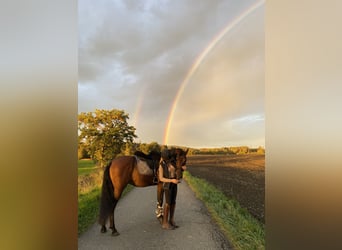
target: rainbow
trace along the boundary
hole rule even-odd
[[[194,61],[192,65],[187,73],[178,90],[172,104],[167,120],[164,132],[163,144],[166,145],[168,144],[170,130],[177,105],[179,100],[183,93],[186,86],[193,75],[201,64],[207,55],[225,35],[230,31],[245,18],[264,4],[265,0],[257,1],[257,2],[244,11],[238,16],[227,24],[224,29],[217,34],[210,42],[208,46],[202,51]]]
[[[138,122],[140,115],[142,106],[145,93],[146,86],[143,86],[141,92],[140,90],[139,95],[137,101],[137,102],[134,113],[133,113],[134,115],[132,121],[133,119],[133,125],[136,129],[137,127]]]

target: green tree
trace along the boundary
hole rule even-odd
[[[124,148],[121,153],[121,155],[132,155],[138,150],[139,146],[138,144],[134,143],[127,142]]]
[[[78,149],[78,159],[90,158],[90,155],[89,155],[87,150],[86,149],[83,144],[79,144]]]
[[[130,117],[123,111],[114,109],[112,110],[97,110],[94,112],[80,113],[78,116],[78,121],[79,139],[80,143],[83,143],[89,154],[96,164],[103,167],[117,155],[120,153],[127,143],[133,143],[133,140],[136,136],[134,127],[128,125],[127,121]]]
[[[161,149],[161,146],[156,142],[150,142],[152,143],[148,144],[147,149],[148,147],[148,152],[155,151],[159,151],[160,153]]]
[[[257,153],[260,154],[265,154],[265,149],[263,147],[259,146],[257,150]]]
[[[148,154],[152,151],[161,151],[161,146],[156,142],[150,142],[152,143],[147,144],[149,143],[140,143],[137,148],[137,150],[139,150],[146,154]]]

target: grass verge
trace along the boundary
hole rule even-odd
[[[221,228],[235,249],[242,249],[240,250],[249,249],[265,249],[265,233],[264,226],[248,213],[246,209],[241,208],[238,202],[232,199],[228,199],[224,194],[215,187],[204,180],[193,176],[188,171],[184,171],[184,178],[195,193],[198,198],[203,201],[211,215]]]
[[[90,226],[95,223],[96,219],[98,218],[100,201],[101,188],[97,187],[92,190],[86,193],[78,195],[78,235],[79,235],[86,231],[89,227]],[[121,199],[130,191],[135,187],[129,184],[125,189],[122,195]]]
[[[78,236],[84,232],[88,229],[90,225],[94,224],[98,217],[99,211],[100,200],[102,180],[103,170],[96,168],[94,163],[90,160],[80,160],[78,166],[79,171],[78,182]],[[121,198],[131,190],[133,189],[133,185],[128,185],[125,189],[123,193]],[[88,171],[81,171],[85,169]]]
[[[100,192],[101,192],[100,187],[97,187],[87,193],[81,194],[78,195],[78,235],[79,235],[85,231],[89,226],[95,222],[99,212],[99,208]]]

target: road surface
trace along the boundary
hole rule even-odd
[[[208,211],[201,201],[197,199],[187,183],[183,180],[178,186],[177,204],[175,214],[175,221],[179,228],[172,230],[163,230],[155,215],[156,201],[156,187],[154,186],[143,188],[135,188],[118,202],[115,212],[115,221],[119,236],[111,236],[111,229],[104,234],[100,233],[100,226],[96,223],[78,238],[78,249],[82,250],[133,249],[131,250],[148,249],[154,249],[171,250],[182,249],[186,250],[193,249],[203,250],[216,249],[232,249],[227,240],[218,227],[210,217]]]

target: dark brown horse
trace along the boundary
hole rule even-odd
[[[157,195],[158,205],[162,207],[163,199],[163,193],[162,184],[154,178],[158,176],[157,171],[161,157],[161,153],[153,151],[148,155],[146,155],[141,152],[136,152],[134,156],[121,156],[114,159],[112,161],[105,169],[103,177],[99,219],[99,223],[101,226],[101,232],[104,233],[107,231],[106,224],[108,217],[110,221],[110,227],[112,230],[112,235],[117,236],[119,234],[115,226],[114,217],[114,211],[118,201],[120,198],[123,191],[128,184],[138,187],[145,187],[153,185],[157,185]],[[183,169],[186,163],[186,155],[188,150],[185,151],[179,148],[167,150],[167,159],[163,159],[171,162],[176,168],[176,173],[177,179],[181,179]]]

